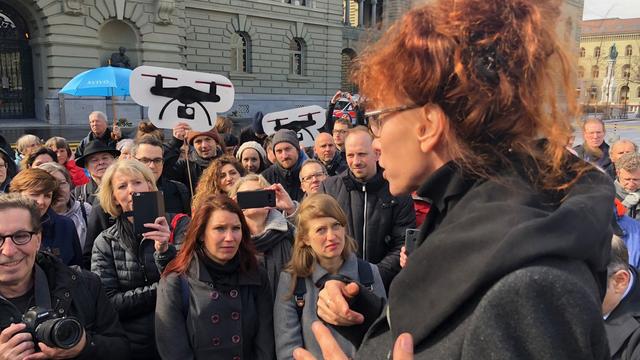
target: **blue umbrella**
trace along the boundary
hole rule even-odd
[[[107,66],[88,70],[77,75],[68,82],[59,92],[75,96],[124,96],[129,95],[129,80],[132,70],[125,68]]]

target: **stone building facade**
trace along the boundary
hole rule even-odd
[[[627,117],[631,115],[640,113],[640,18],[626,19],[610,19],[583,21],[578,58],[578,67],[577,72],[580,103],[590,112],[602,112],[615,117]]]

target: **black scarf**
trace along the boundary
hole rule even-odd
[[[239,256],[238,253],[230,260],[224,264],[221,264],[215,261],[207,254],[207,250],[202,245],[197,251],[198,258],[202,263],[206,269],[214,283],[224,283],[230,285],[234,285],[238,283],[238,275],[240,264]]]

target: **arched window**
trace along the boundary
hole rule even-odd
[[[251,42],[248,33],[243,32],[232,33],[230,40],[231,56],[231,71],[251,73],[251,57],[250,46]]]
[[[633,50],[632,52],[632,47],[631,45],[627,45],[625,49],[625,56],[632,56]]]
[[[304,41],[299,38],[295,38],[291,40],[289,45],[290,55],[290,74],[299,75],[303,75],[304,61]]]
[[[594,50],[594,57],[598,58],[599,56],[600,58],[600,54],[601,52],[600,47],[596,47]]]
[[[637,90],[637,97],[640,98],[640,87],[638,87]]]
[[[597,98],[597,92],[598,90],[596,86],[591,86],[591,88],[589,90],[589,96],[590,100],[596,100]]]
[[[631,65],[627,64],[622,67],[622,74],[623,78],[627,78],[626,79],[630,78],[631,73],[630,66]]]
[[[581,47],[580,50],[580,57],[583,58],[586,56],[586,49],[583,47]]]
[[[592,68],[591,74],[594,79],[598,78],[599,76],[599,67],[596,65],[595,64]]]
[[[620,90],[620,102],[622,103],[628,100],[629,92],[629,87],[627,86],[623,86]]]
[[[578,79],[582,79],[584,76],[584,67],[580,66],[579,66],[577,71],[577,75]]]
[[[341,89],[348,92],[355,93],[356,89],[355,85],[351,81],[350,77],[356,55],[355,51],[349,48],[347,48],[342,50],[341,75]]]

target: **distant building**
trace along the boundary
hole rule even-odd
[[[640,113],[640,18],[626,19],[609,19],[582,21],[582,26],[577,73],[579,96],[579,100],[587,112],[604,112],[614,117]]]

